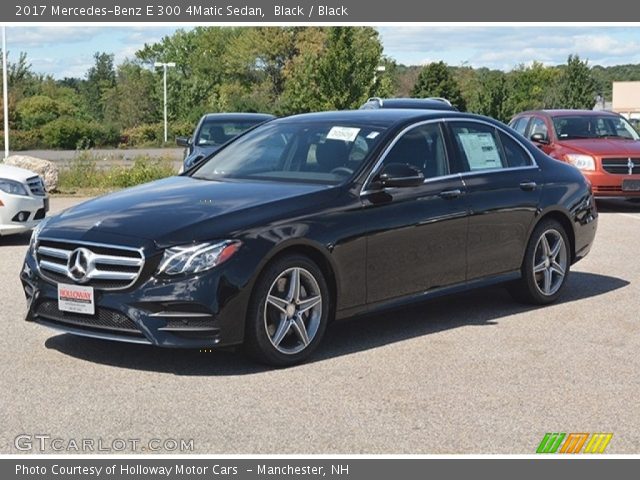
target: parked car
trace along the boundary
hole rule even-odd
[[[359,109],[389,109],[393,108],[410,109],[438,110],[459,111],[447,99],[438,97],[420,98],[391,98],[385,99],[378,97],[371,97]]]
[[[597,214],[587,181],[574,167],[552,160],[507,126],[486,117],[456,112],[382,109],[305,114],[273,120],[227,143],[215,156],[187,173],[90,200],[51,218],[34,231],[21,276],[29,306],[26,320],[79,335],[168,347],[208,348],[243,344],[254,358],[275,366],[293,365],[307,358],[319,344],[330,321],[488,284],[507,282],[515,298],[538,305],[556,301],[565,286],[570,266],[590,252],[596,229]]]
[[[198,123],[192,137],[176,137],[177,145],[185,147],[186,153],[181,172],[190,168],[217,150],[227,142],[248,129],[266,121],[273,119],[273,115],[257,113],[218,113],[204,115]]]
[[[553,158],[569,163],[580,169],[590,182],[596,197],[617,197],[640,198],[640,135],[624,117],[612,112],[584,110],[541,110],[520,113],[511,120],[510,126],[536,144],[540,149]]]
[[[49,201],[42,178],[33,172],[28,170],[8,165],[0,164],[0,236],[26,232],[33,228],[44,218],[49,207]]]

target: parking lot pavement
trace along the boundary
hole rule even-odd
[[[531,308],[514,303],[502,288],[495,287],[419,304],[406,309],[335,323],[311,362],[294,368],[273,371],[256,366],[237,353],[170,350],[78,338],[24,322],[25,303],[18,277],[28,238],[0,238],[0,321],[4,330],[0,340],[0,389],[2,393],[2,418],[0,429],[0,453],[15,452],[14,439],[19,434],[44,434],[65,439],[193,439],[195,453],[533,453],[546,432],[613,432],[607,453],[638,453],[640,449],[640,375],[640,356],[638,239],[640,235],[640,205],[623,202],[603,202],[596,243],[589,257],[575,266],[561,302],[544,308]],[[52,198],[52,207],[57,210],[78,200]]]

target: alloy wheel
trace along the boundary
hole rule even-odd
[[[268,337],[272,345],[280,352],[287,355],[294,355],[304,350],[314,339],[321,323],[323,306],[321,290],[318,282],[308,270],[300,267],[293,267],[285,270],[274,280],[265,299],[264,312],[264,325]]]
[[[533,273],[536,286],[541,293],[546,296],[550,296],[556,293],[562,286],[567,271],[568,261],[567,248],[562,235],[556,229],[550,229],[545,231],[540,237],[534,250]]]

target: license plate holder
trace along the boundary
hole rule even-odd
[[[89,315],[95,315],[95,297],[93,287],[67,284],[58,284],[58,309],[61,311]]]
[[[623,180],[622,187],[622,191],[627,192],[640,192],[640,180],[633,180],[627,179],[629,180]]]

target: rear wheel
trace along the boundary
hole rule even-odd
[[[322,271],[307,256],[291,255],[276,261],[265,270],[257,282],[252,295],[248,312],[245,346],[248,354],[260,362],[275,366],[290,366],[304,361],[317,347],[323,337],[328,321],[330,302],[328,287]]]
[[[557,221],[549,219],[541,222],[534,230],[529,241],[521,269],[522,278],[510,285],[509,289],[512,296],[521,302],[540,305],[551,303],[557,299],[566,283],[569,274],[570,264],[570,255],[568,238],[563,226]]]

